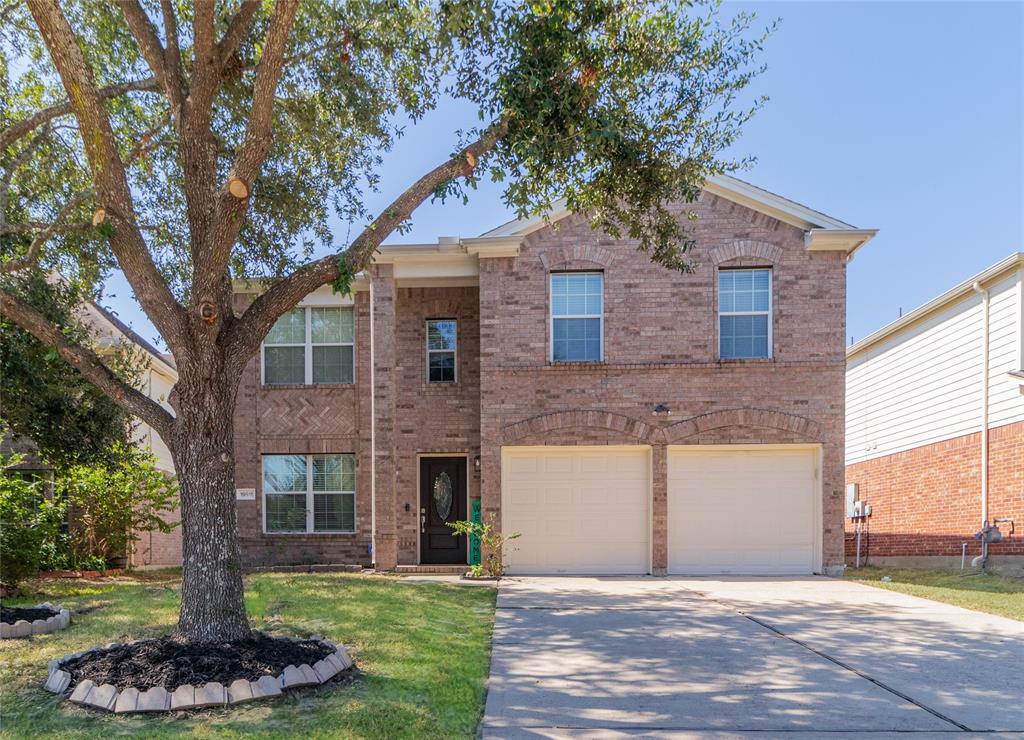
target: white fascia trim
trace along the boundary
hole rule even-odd
[[[915,323],[953,304],[974,293],[973,285],[979,282],[982,286],[1001,280],[1007,274],[1024,267],[1024,252],[1017,252],[995,264],[921,306],[878,330],[847,348],[846,355],[848,360]]]
[[[873,238],[877,233],[878,229],[829,229],[813,228],[805,231],[805,246],[808,251],[845,251],[847,255],[852,257],[853,253]]]

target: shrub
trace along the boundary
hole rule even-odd
[[[475,536],[479,538],[486,554],[482,566],[473,566],[470,573],[475,577],[485,574],[493,578],[501,578],[504,572],[503,553],[509,542],[521,536],[519,532],[503,535],[494,524],[495,519],[492,515],[490,523],[480,523],[462,520],[447,524],[453,529],[453,535],[460,535]]]
[[[177,487],[173,477],[158,470],[153,456],[128,445],[117,443],[113,452],[117,462],[109,466],[74,465],[60,472],[56,482],[57,495],[68,505],[71,521],[68,533],[68,549],[72,564],[78,568],[88,564],[96,568],[99,563],[128,556],[131,544],[139,537],[137,533],[152,531],[169,532],[177,525],[166,522],[163,517],[177,507]]]
[[[5,475],[0,472],[0,582],[6,589],[15,590],[22,581],[38,573],[46,544],[56,540],[63,514],[63,506],[46,496],[45,481],[31,481],[18,477]],[[5,460],[4,468],[13,463]]]

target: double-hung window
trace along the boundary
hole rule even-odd
[[[352,307],[298,307],[282,315],[265,338],[263,348],[263,382],[268,385],[291,384],[352,383],[354,379],[354,317]]]
[[[426,325],[427,347],[427,380],[431,383],[453,383],[457,381],[457,321],[452,318],[442,320],[427,320]]]
[[[719,269],[719,330],[721,359],[747,359],[768,358],[772,357],[772,273],[770,269]]]
[[[601,361],[603,357],[603,274],[599,272],[567,272],[563,273],[552,273],[550,277],[551,307],[551,361],[556,362],[574,362]]]
[[[263,455],[263,482],[265,529],[267,533],[351,533],[355,531],[355,456],[351,454],[319,454],[315,455]]]

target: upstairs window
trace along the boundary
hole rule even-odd
[[[352,383],[354,379],[354,315],[352,307],[310,307],[293,309],[280,317],[263,342],[263,382],[268,385],[283,384],[315,384],[330,383],[341,384]]]
[[[719,274],[719,330],[721,359],[753,359],[770,358],[772,354],[772,275],[771,269],[720,269]]]
[[[355,531],[355,456],[351,454],[324,454],[320,455],[263,455],[263,481],[265,528],[267,533],[351,533]]]
[[[599,272],[576,272],[572,273],[553,273],[550,277],[551,305],[551,361],[556,362],[600,362],[603,358],[603,274]]]
[[[427,348],[427,380],[431,383],[453,383],[457,381],[457,321],[452,318],[442,320],[428,320],[426,324]]]

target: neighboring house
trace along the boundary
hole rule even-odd
[[[973,536],[985,522],[1013,519],[1017,535],[1009,538],[1010,522],[998,523],[1004,540],[989,547],[991,568],[1024,573],[1024,253],[1016,253],[848,348],[846,481],[872,510],[862,525],[861,550],[873,564],[960,567],[965,542],[968,562],[980,553],[980,544]],[[855,558],[854,520],[848,520],[847,560]]]
[[[82,307],[79,317],[91,330],[98,342],[101,355],[105,347],[114,348],[127,343],[134,344],[141,350],[144,370],[141,379],[141,390],[148,396],[156,400],[167,410],[174,413],[168,401],[171,391],[179,378],[172,356],[157,349],[110,312],[92,301]],[[179,566],[182,562],[182,538],[180,526],[169,532],[139,532],[130,563],[137,568]],[[156,459],[156,468],[174,476],[175,470],[170,451],[157,433],[146,423],[136,419],[135,441],[142,448],[152,453]],[[180,512],[176,511],[162,517],[169,522],[180,522]]]
[[[853,252],[874,235],[733,178],[716,176],[693,205],[696,271],[686,275],[654,265],[630,240],[614,240],[561,210],[544,219],[515,221],[476,238],[444,238],[434,245],[386,245],[348,298],[320,288],[279,321],[244,374],[236,412],[236,480],[244,565],[358,563],[384,570],[467,563],[467,546],[444,523],[470,517],[473,501],[482,501],[483,518],[522,535],[506,558],[513,573],[832,573],[843,569],[845,316],[846,264]],[[237,309],[251,301],[259,285],[238,284]]]
[[[179,377],[171,355],[162,353],[107,310],[92,301],[79,307],[78,318],[92,331],[100,355],[126,343],[134,345],[140,350],[143,368],[141,390],[173,413],[167,401],[170,392]],[[180,526],[168,533],[152,532],[141,532],[131,559],[131,564],[136,567],[180,566],[182,559]],[[52,470],[37,458],[33,442],[25,437],[11,435],[0,441],[0,452],[16,451],[27,455],[23,462],[7,472],[28,477],[52,479]],[[155,455],[157,468],[173,476],[175,471],[170,452],[159,436],[149,425],[136,420],[134,439],[139,446]],[[180,513],[176,511],[164,518],[172,523],[180,520]]]

